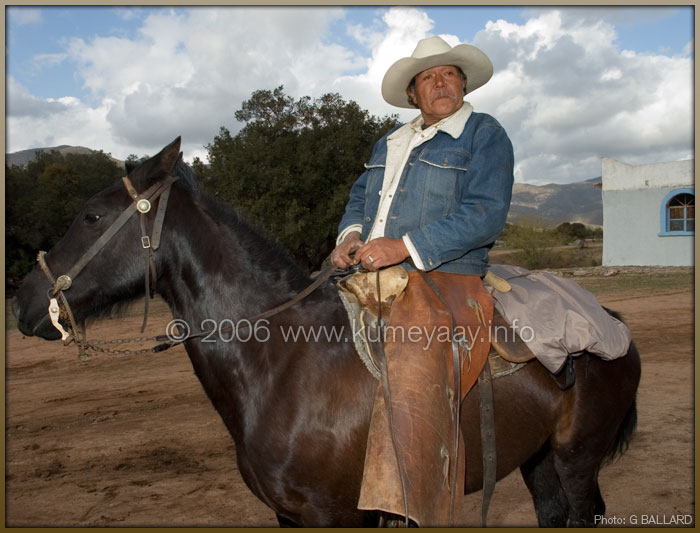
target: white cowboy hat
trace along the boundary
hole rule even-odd
[[[460,67],[466,76],[467,80],[466,94],[485,84],[491,77],[493,73],[493,65],[487,56],[480,50],[472,45],[462,44],[452,47],[441,38],[435,36],[419,41],[411,57],[403,58],[395,62],[388,70],[384,77],[381,90],[384,100],[395,106],[405,108],[414,108],[408,101],[406,90],[413,77],[423,71],[437,66],[450,65]]]

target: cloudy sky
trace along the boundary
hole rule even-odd
[[[573,182],[600,176],[600,157],[610,157],[632,164],[693,158],[693,7],[546,7],[542,8],[457,6],[443,7],[153,7],[7,6],[6,11],[6,152],[66,144],[101,149],[122,160],[129,155],[151,155],[180,134],[186,159],[206,158],[206,149],[223,125],[234,133],[242,126],[233,115],[253,91],[284,85],[286,93],[295,97],[336,92],[380,116],[397,112],[402,120],[410,120],[417,112],[390,107],[380,97],[380,83],[387,68],[397,59],[410,55],[419,39],[438,34],[451,44],[470,43],[484,50],[494,63],[495,74],[489,83],[466,97],[478,111],[493,114],[504,126],[515,144],[516,181],[536,184]]]

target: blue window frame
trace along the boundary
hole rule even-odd
[[[660,236],[694,235],[694,189],[676,189],[666,196],[661,206],[661,227]]]

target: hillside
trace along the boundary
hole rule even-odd
[[[63,154],[69,153],[84,154],[88,154],[94,152],[95,150],[80,146],[61,145],[56,147],[50,147],[30,149],[20,151],[12,153],[7,153],[5,156],[5,164],[8,166],[22,166],[26,165],[31,161],[35,159],[38,153],[46,152],[57,151]],[[110,158],[122,167],[124,162],[114,158]]]
[[[551,184],[540,186],[518,183],[514,185],[510,210],[508,216],[508,221],[512,223],[527,220],[557,224],[564,222],[580,222],[585,224],[602,226],[603,222],[601,183],[601,177],[569,184]]]

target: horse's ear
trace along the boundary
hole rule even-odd
[[[160,165],[160,170],[166,174],[170,174],[174,168],[178,160],[182,155],[180,151],[181,142],[181,138],[179,135],[174,141],[167,146],[155,157],[159,159]]]
[[[168,175],[172,173],[181,154],[180,149],[181,139],[178,135],[176,139],[164,148],[156,155],[136,165],[126,166],[126,171],[137,190],[144,190],[149,187],[154,183],[163,179]]]

